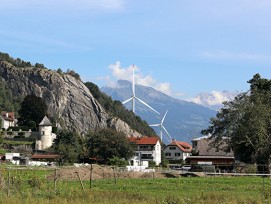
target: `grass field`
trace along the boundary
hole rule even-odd
[[[90,181],[83,181],[84,191],[79,180],[67,181],[58,179],[56,183],[52,180],[46,179],[46,175],[55,173],[53,170],[23,170],[17,169],[12,171],[1,170],[1,182],[0,203],[58,203],[127,203],[131,204],[136,203],[160,203],[164,204],[191,203],[220,203],[218,204],[227,203],[231,204],[240,203],[270,203],[271,180],[267,177],[204,177],[202,178],[194,177],[139,179],[117,179],[115,184],[114,178],[97,180],[92,181],[92,188],[90,189]]]

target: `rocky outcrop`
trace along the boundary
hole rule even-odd
[[[115,119],[108,115],[104,109],[94,98],[86,86],[81,81],[76,79],[72,76],[65,74],[61,74],[61,75],[54,71],[40,68],[35,68],[31,67],[27,68],[18,68],[9,63],[2,61],[0,64],[0,80],[4,80],[15,96],[20,96],[24,97],[28,95],[33,94],[42,98],[48,106],[48,113],[50,117],[56,118],[62,127],[83,134],[87,133],[91,129],[113,127],[117,130],[128,134],[133,133],[130,137],[139,134],[131,129],[127,124],[122,121]],[[117,123],[114,121],[120,121]]]

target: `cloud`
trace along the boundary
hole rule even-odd
[[[110,69],[113,76],[116,80],[125,80],[132,81],[133,69],[134,66],[135,70],[135,83],[141,85],[151,87],[168,95],[172,95],[171,86],[171,84],[167,82],[161,83],[157,82],[151,75],[145,75],[142,73],[140,71],[139,67],[138,67],[135,65],[131,65],[128,67],[121,67],[121,63],[118,61],[114,64],[109,65],[109,69]],[[107,78],[106,81],[108,86],[116,86],[112,81]]]
[[[213,109],[217,110],[222,107],[222,103],[226,101],[230,101],[234,99],[234,98],[238,93],[236,92],[222,91],[213,91],[210,93],[203,92],[198,94],[198,95],[191,99],[189,101],[202,105],[211,109]]]
[[[48,0],[44,1],[34,0],[8,0],[10,1],[5,1],[0,3],[0,9],[23,9],[21,8],[28,9],[34,8],[51,9],[61,9],[90,10],[121,10],[124,8],[125,2],[124,0],[56,0]]]
[[[271,58],[271,56],[269,55],[260,54],[248,53],[235,53],[222,50],[216,50],[214,51],[204,51],[200,52],[200,56],[203,58],[207,59],[222,60],[270,60]]]

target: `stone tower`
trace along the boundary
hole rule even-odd
[[[51,146],[52,146],[53,140],[52,128],[52,124],[49,119],[45,116],[39,125],[39,132],[40,140],[37,140],[36,143],[36,150],[43,150]]]

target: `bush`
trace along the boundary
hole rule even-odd
[[[23,131],[27,131],[30,129],[26,126],[11,126],[13,127],[9,127],[8,130],[17,131],[22,130]]]
[[[110,158],[109,161],[109,165],[120,166],[125,166],[129,165],[129,162],[127,160],[118,158],[119,157],[112,157],[114,158]]]
[[[149,167],[155,167],[156,166],[156,162],[154,161],[149,161]]]
[[[247,164],[243,170],[245,171],[243,172],[248,174],[250,173],[253,174],[257,173],[257,168],[256,164],[249,164],[248,166]]]

